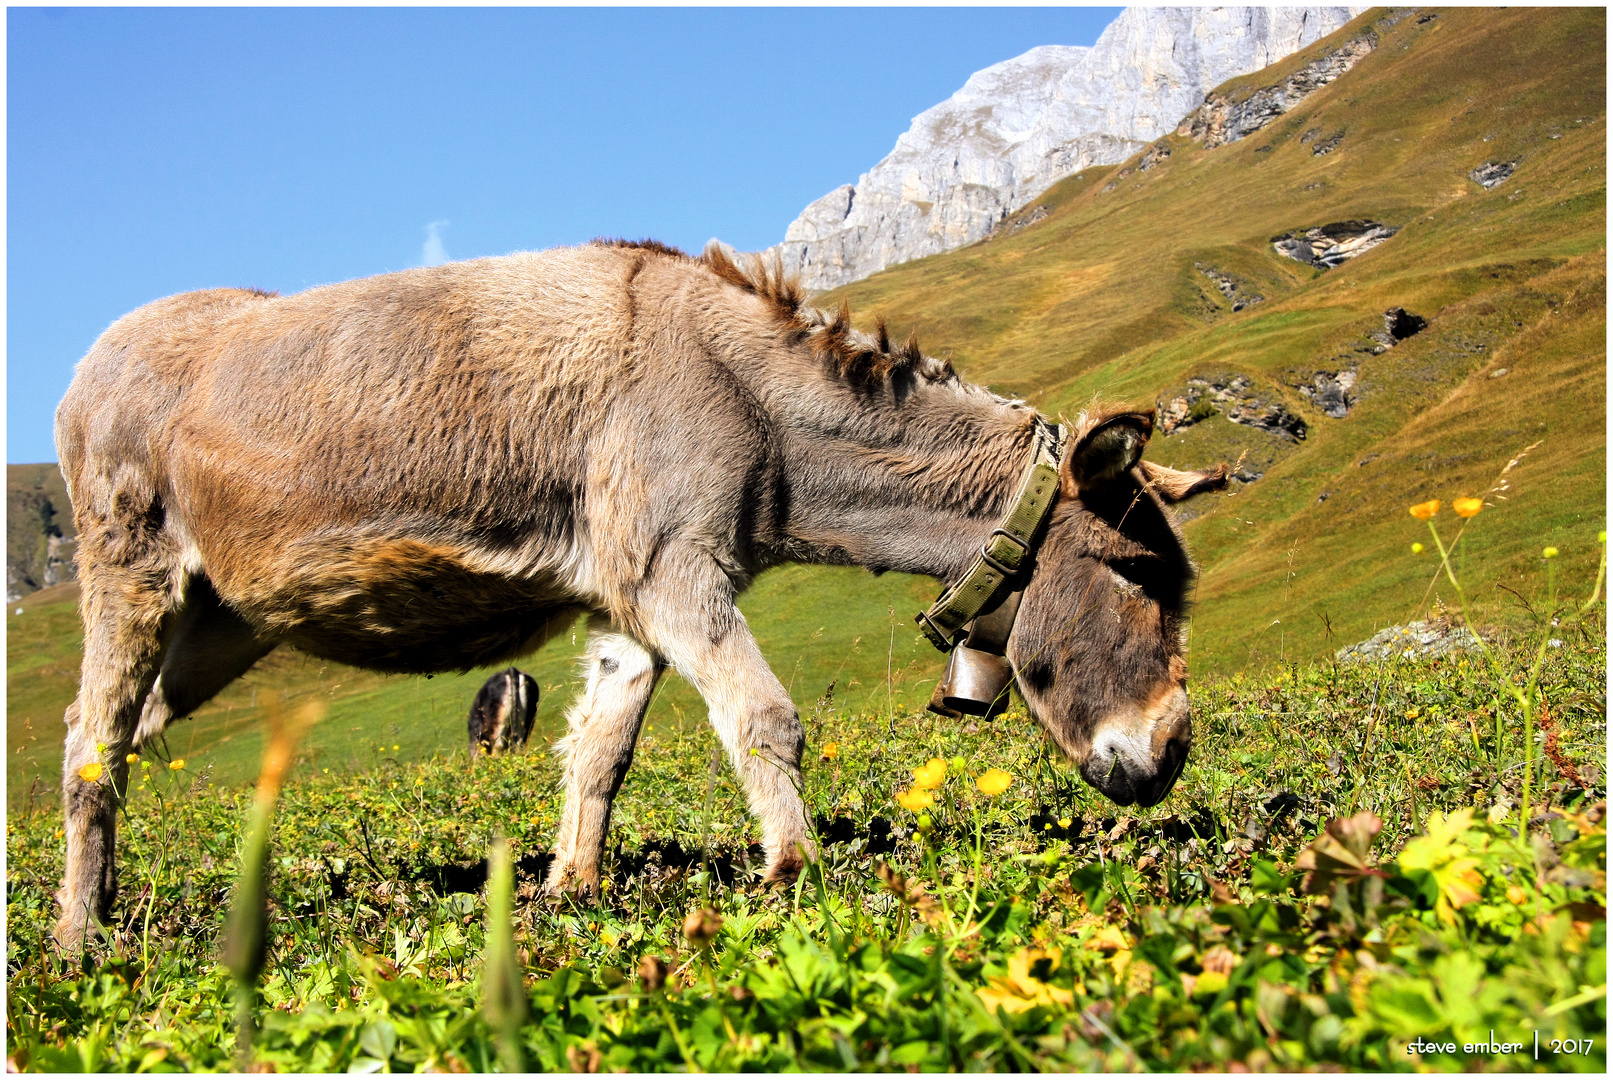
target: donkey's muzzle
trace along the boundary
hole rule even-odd
[[[1168,795],[1185,767],[1192,738],[1192,728],[1185,692],[1177,692],[1168,703],[1163,715],[1155,715],[1143,728],[1135,722],[1104,725],[1093,742],[1092,751],[1081,766],[1082,775],[1090,784],[1119,805],[1154,806]]]
[[[930,711],[955,718],[965,715],[993,718],[1005,709],[1008,701],[1008,686],[1013,677],[1013,668],[1005,656],[970,648],[960,644],[949,654],[948,663],[929,704]]]

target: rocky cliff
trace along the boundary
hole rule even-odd
[[[784,243],[770,250],[811,289],[823,290],[863,278],[885,267],[975,242],[1059,179],[1090,166],[1121,162],[1175,127],[1204,102],[1207,92],[1228,79],[1260,69],[1340,28],[1364,8],[1330,7],[1127,8],[1091,47],[1048,45],[975,73],[954,96],[918,116],[890,154],[854,184],[841,186],[811,204],[787,230]]]
[[[72,512],[61,473],[55,464],[8,465],[7,470],[7,562],[6,601],[10,602],[36,591],[73,579],[76,538]]]

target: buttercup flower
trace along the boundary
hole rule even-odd
[[[825,743],[821,750],[821,756],[822,760],[829,761],[836,759],[839,754],[838,742]]]
[[[104,766],[99,760],[82,765],[77,771],[82,780],[93,783],[99,780],[104,773]]]
[[[1464,518],[1471,518],[1482,510],[1483,504],[1482,500],[1477,498],[1455,498],[1452,503],[1452,508],[1457,515]]]
[[[1011,774],[998,768],[991,768],[976,779],[976,786],[983,793],[989,796],[994,796],[1006,791],[1013,781]]]
[[[913,790],[901,791],[895,794],[896,801],[906,809],[916,812],[927,809],[933,805],[933,797],[928,790],[914,789]]]
[[[1419,542],[1414,542],[1411,546],[1412,554],[1421,554],[1424,549],[1424,545]]]
[[[1046,970],[1049,974],[1058,967],[1060,958],[1058,952],[1037,948],[1025,948],[1009,959],[1007,977],[991,977],[989,986],[975,989],[986,1008],[994,1011],[999,1007],[1010,1013],[1024,1012],[1036,1006],[1059,1007],[1073,1007],[1074,996],[1072,991],[1053,986],[1035,977],[1032,969],[1040,962],[1046,961]]]
[[[169,766],[170,770],[178,771],[184,769],[187,759],[181,758],[172,761]]]
[[[1543,549],[1543,558],[1550,559],[1557,557],[1559,554],[1559,550],[1555,547],[1549,546]]]
[[[1440,501],[1436,499],[1411,506],[1410,511],[1411,515],[1423,521],[1431,520],[1437,513],[1440,507]]]
[[[932,758],[926,765],[912,770],[915,788],[927,790],[937,788],[944,782],[947,771],[947,763],[941,758]]]
[[[1471,824],[1472,808],[1462,808],[1446,816],[1435,810],[1426,821],[1424,834],[1408,842],[1402,850],[1398,861],[1403,870],[1428,870],[1440,890],[1435,909],[1438,917],[1448,923],[1455,922],[1455,909],[1479,900],[1483,879],[1477,871],[1479,860],[1471,857],[1462,838]]]

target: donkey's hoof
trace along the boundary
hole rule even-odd
[[[763,884],[794,885],[805,866],[805,861],[799,853],[792,852],[786,855],[781,855],[774,863],[763,878]]]
[[[555,901],[566,899],[585,902],[597,900],[600,893],[598,878],[579,875],[574,871],[568,870],[562,873],[552,872],[543,885],[542,893],[544,900]]]
[[[64,915],[56,924],[52,936],[60,952],[65,956],[70,956],[80,953],[87,942],[101,936],[103,932],[100,926],[92,921],[87,924],[83,919],[73,919]]]

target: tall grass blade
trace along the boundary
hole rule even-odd
[[[525,1069],[519,1034],[527,1012],[527,998],[521,970],[516,958],[512,925],[513,875],[509,845],[505,838],[497,838],[489,850],[488,909],[482,993],[484,1014],[495,1033],[502,1070],[522,1073]]]
[[[274,807],[302,735],[324,715],[325,703],[311,700],[284,722],[278,706],[272,704],[268,712],[269,734],[249,816],[242,857],[242,868],[227,918],[221,958],[235,980],[237,1003],[237,1050],[241,1068],[248,1066],[255,1029],[254,1009],[257,985],[266,957],[269,854]]]

